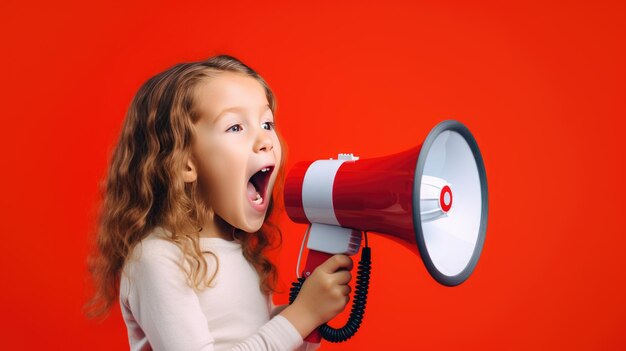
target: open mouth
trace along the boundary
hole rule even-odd
[[[250,201],[254,204],[259,206],[264,204],[267,194],[266,194],[271,174],[272,174],[274,167],[273,165],[269,165],[264,167],[252,175],[247,184],[247,195]]]

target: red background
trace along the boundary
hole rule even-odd
[[[324,344],[323,349],[588,349],[626,349],[626,309],[624,205],[625,192],[625,14],[623,2],[575,1],[507,4],[495,1],[470,4],[460,1],[405,3],[350,1],[261,3],[199,1],[192,3],[156,1],[110,3],[105,1],[41,2],[3,1],[0,7],[2,82],[2,107],[0,207],[2,240],[0,262],[2,280],[0,344],[3,349],[127,349],[127,334],[117,306],[104,324],[87,321],[79,311],[90,290],[86,271],[87,233],[92,228],[100,181],[130,99],[143,81],[174,64],[228,52],[263,74],[278,98],[277,123],[289,146],[288,169],[297,161],[333,157],[339,152],[351,152],[363,158],[392,154],[420,144],[433,126],[443,119],[457,119],[468,126],[480,145],[489,181],[489,222],[484,250],[473,276],[455,289],[439,285],[427,273],[418,256],[375,234],[370,235],[373,257],[372,285],[364,322],[356,337],[341,345]],[[278,258],[284,288],[294,279],[297,251],[306,226],[292,223],[284,216],[285,243]],[[275,298],[276,303],[287,303],[286,293]],[[346,320],[346,312],[335,321]]]

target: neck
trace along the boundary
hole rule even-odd
[[[211,214],[204,222],[202,229],[199,233],[199,237],[206,237],[221,238],[228,241],[233,241],[233,234],[234,227],[224,220],[219,216],[212,211]]]

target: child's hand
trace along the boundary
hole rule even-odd
[[[294,302],[283,310],[280,314],[289,320],[296,328],[304,338],[319,326],[333,318],[344,310],[348,302],[351,289],[348,284],[352,277],[350,271],[353,267],[353,262],[351,257],[342,254],[338,254],[331,257],[316,268],[304,282]]]
[[[298,303],[318,321],[318,325],[325,323],[333,318],[344,310],[349,300],[349,296],[351,289],[348,284],[352,277],[350,271],[353,266],[353,261],[348,255],[338,254],[331,257],[315,269],[309,277],[304,282],[298,295],[293,304]]]

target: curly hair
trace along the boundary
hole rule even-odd
[[[90,254],[87,260],[88,269],[94,282],[95,291],[83,307],[86,315],[91,318],[107,315],[118,297],[121,273],[126,259],[134,247],[157,226],[167,228],[171,234],[167,239],[176,244],[182,251],[190,269],[185,272],[191,287],[197,291],[208,287],[215,275],[206,281],[208,269],[204,254],[199,245],[199,231],[204,219],[211,210],[197,194],[198,186],[197,181],[189,183],[183,181],[181,172],[188,158],[192,157],[191,150],[195,137],[193,126],[200,118],[194,103],[194,92],[198,84],[226,71],[242,73],[257,80],[263,87],[272,112],[276,113],[276,101],[272,90],[260,75],[239,60],[229,55],[218,55],[203,61],[177,64],[147,80],[136,93],[126,114],[120,135],[110,161],[107,175],[100,184],[101,205],[98,210]],[[244,258],[254,266],[260,277],[260,288],[266,294],[277,291],[277,268],[267,256],[266,251],[282,245],[282,234],[277,222],[280,211],[285,209],[282,199],[286,145],[276,129],[283,154],[263,225],[254,235],[240,235]]]

